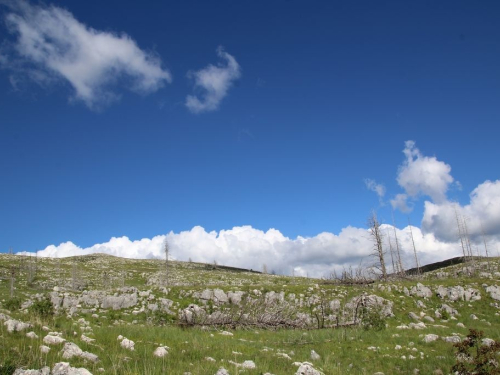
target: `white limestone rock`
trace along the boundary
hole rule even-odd
[[[169,353],[168,352],[165,347],[161,346],[162,347],[157,347],[154,352],[153,355],[160,358],[165,356]]]
[[[63,343],[66,341],[65,339],[59,336],[51,335],[49,334],[43,338],[43,343],[47,344],[48,345],[55,345]]]
[[[6,321],[5,320],[4,324],[7,328],[7,330],[9,333],[21,331],[32,327],[32,325],[28,323],[25,323],[14,319],[10,319]]]
[[[61,362],[55,364],[52,370],[52,375],[93,375],[87,369],[83,368],[75,368],[70,366],[68,362]]]
[[[305,363],[302,363],[295,374],[296,375],[323,375],[322,373],[315,369],[314,368],[312,364],[307,362],[303,362]]]
[[[38,335],[36,335],[36,333],[32,331],[31,331],[27,333],[26,332],[26,337],[33,339],[38,339]]]
[[[429,334],[425,335],[423,340],[425,343],[429,343],[437,340],[438,338],[439,340],[439,336],[434,334]]]
[[[124,348],[133,351],[135,350],[134,345],[135,347],[135,343],[133,341],[126,338],[125,338],[121,341],[120,346]]]

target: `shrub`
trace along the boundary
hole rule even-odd
[[[4,362],[6,363],[0,364],[0,375],[12,375],[15,371],[16,370],[16,366],[13,364],[9,362]]]
[[[441,309],[440,313],[441,315],[441,319],[444,320],[448,320],[450,319],[450,315],[446,309]]]
[[[380,331],[386,328],[386,319],[381,313],[381,311],[372,308],[372,309],[363,308],[362,312],[362,316],[361,323],[365,330],[370,330],[372,329],[376,331]]]
[[[483,331],[479,331],[474,329],[470,329],[469,334],[466,339],[459,343],[453,345],[457,348],[456,361],[451,371],[459,375],[500,375],[500,371],[499,364],[496,358],[497,357],[496,353],[500,350],[500,342],[495,341],[489,345],[483,345],[482,340],[484,335]]]
[[[19,298],[14,297],[9,299],[4,303],[4,307],[8,310],[12,311],[17,310],[19,310],[21,306],[21,299]]]
[[[154,311],[150,318],[151,323],[155,325],[166,325],[175,323],[177,321],[177,317],[166,313],[161,311],[158,309],[158,310]]]
[[[34,302],[30,307],[30,312],[35,315],[42,318],[49,318],[53,316],[55,314],[54,307],[49,297],[45,297],[45,298]]]
[[[114,310],[110,310],[107,315],[107,316],[110,321],[121,320],[122,318],[122,313],[118,311]]]

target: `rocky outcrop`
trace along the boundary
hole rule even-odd
[[[409,291],[409,295],[415,296],[421,298],[428,298],[432,297],[433,294],[431,289],[427,287],[420,283],[417,283],[417,285],[412,287]]]
[[[446,288],[442,286],[439,286],[436,291],[437,296],[442,299],[447,299],[450,301],[460,301],[458,300],[467,301],[474,301],[482,299],[480,293],[478,290],[471,288],[464,289],[462,286],[454,286]]]
[[[130,294],[125,294],[114,296],[108,296],[103,299],[101,306],[104,309],[110,309],[117,310],[134,306],[138,303],[137,293]]]

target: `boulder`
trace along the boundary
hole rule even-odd
[[[314,368],[312,364],[307,362],[303,362],[305,363],[302,363],[295,374],[296,375],[322,375],[322,373],[315,369]]]
[[[68,362],[61,362],[55,364],[52,371],[52,375],[93,375],[87,369],[83,368],[75,368],[70,366]]]
[[[250,360],[245,360],[241,365],[242,368],[247,369],[255,369],[256,367],[254,361]]]
[[[14,375],[50,375],[50,368],[46,366],[39,370],[29,369],[31,370],[17,369],[16,369],[13,374]]]
[[[168,354],[168,352],[165,347],[157,347],[153,353],[154,356],[157,357],[163,357]]]
[[[137,305],[138,301],[137,293],[130,294],[124,294],[117,296],[108,296],[103,299],[101,306],[104,309],[112,308],[113,310],[117,310],[131,307]]]
[[[120,346],[124,348],[133,351],[135,350],[134,345],[135,347],[135,343],[133,341],[126,338],[125,338],[121,341]]]
[[[432,297],[433,294],[430,288],[427,287],[420,283],[417,283],[417,285],[411,288],[409,292],[410,295],[419,297],[420,298],[428,298]]]
[[[244,292],[240,291],[235,291],[237,292],[228,292],[228,299],[230,303],[236,305],[240,305]]]
[[[429,343],[437,340],[438,338],[439,340],[439,336],[434,334],[429,334],[425,335],[423,340],[425,343]]]
[[[7,331],[10,333],[24,330],[32,327],[32,325],[31,324],[12,319],[10,319],[6,321],[5,320],[4,324],[7,328]]]
[[[52,335],[49,334],[43,338],[43,342],[48,345],[55,345],[60,344],[66,341],[66,340],[58,336]]]

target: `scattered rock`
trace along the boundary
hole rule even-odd
[[[315,369],[314,368],[312,364],[307,362],[303,362],[305,363],[302,363],[295,374],[296,375],[323,375],[322,373]]]
[[[87,369],[83,368],[75,368],[70,366],[68,362],[61,362],[55,364],[52,371],[52,375],[93,375]]]
[[[134,349],[135,343],[133,341],[126,338],[123,338],[123,339],[120,344],[123,348],[133,351],[136,349]]]
[[[33,339],[38,339],[38,335],[36,335],[36,333],[32,331],[27,333],[26,332],[26,337]]]
[[[313,350],[311,350],[311,355],[310,353],[311,360],[318,360],[320,359],[320,355]]]
[[[13,374],[14,375],[50,375],[50,368],[46,366],[39,370],[30,370],[16,369]]]
[[[255,369],[256,367],[255,363],[253,361],[249,360],[245,360],[241,365],[242,368],[247,369]]]
[[[55,345],[60,344],[66,341],[65,339],[59,336],[51,335],[49,334],[43,338],[43,342],[48,345]]]
[[[424,336],[424,340],[422,340],[426,343],[429,343],[437,340],[438,338],[439,340],[439,336],[434,334],[428,334]]]
[[[62,350],[62,358],[65,359],[70,359],[75,356],[79,357],[83,352],[75,343],[70,342],[66,342]]]
[[[163,357],[168,354],[168,352],[165,347],[157,347],[154,352],[153,355],[156,357]]]
[[[7,328],[7,331],[10,333],[24,330],[32,327],[32,325],[31,324],[12,319],[10,319],[6,321],[5,320],[4,324]]]

